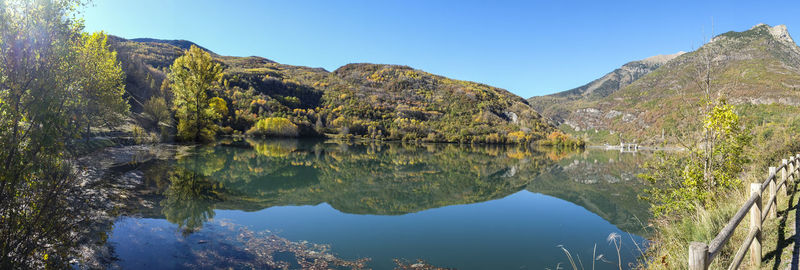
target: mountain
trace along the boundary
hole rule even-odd
[[[223,130],[232,133],[246,132],[258,119],[269,117],[284,117],[299,127],[301,136],[318,136],[326,134],[339,136],[397,140],[420,140],[442,142],[470,142],[505,143],[564,140],[561,136],[554,135],[555,127],[549,124],[522,98],[502,89],[479,83],[451,79],[404,66],[361,63],[345,65],[332,72],[320,68],[286,65],[261,57],[244,57],[222,56],[211,52],[212,58],[223,66],[224,86],[216,92],[228,103],[229,113],[223,124]],[[170,64],[195,43],[183,40],[129,39],[109,37],[111,48],[116,51],[126,74],[126,85],[134,111],[140,112],[151,97],[169,96],[163,86]]]
[[[800,126],[792,122],[798,111],[800,79],[800,51],[783,24],[773,27],[763,24],[759,24],[746,31],[738,32],[731,31],[717,36],[695,51],[676,55],[659,57],[666,62],[656,65],[654,69],[637,78],[633,74],[626,78],[633,79],[626,85],[619,83],[619,89],[614,89],[617,70],[583,87],[547,96],[530,98],[530,102],[564,130],[584,137],[593,143],[616,142],[621,139],[628,141],[635,140],[646,144],[675,143],[677,132],[692,128],[692,122],[699,119],[695,107],[704,95],[699,83],[708,65],[713,91],[733,105],[749,126],[762,126],[780,131]],[[604,81],[612,81],[609,87],[602,87]]]
[[[530,98],[529,102],[534,109],[558,123],[562,123],[568,117],[569,111],[562,110],[561,104],[576,100],[586,99],[591,100],[603,98],[630,84],[634,81],[651,72],[667,62],[685,53],[681,51],[677,53],[669,55],[659,55],[640,60],[629,62],[602,77],[582,86],[573,89],[544,96]]]
[[[171,45],[179,48],[183,50],[189,50],[192,46],[196,46],[200,48],[213,54],[214,53],[207,49],[197,44],[190,41],[184,40],[165,40],[149,38],[138,38],[134,39],[131,39],[131,41],[142,43],[161,43]]]

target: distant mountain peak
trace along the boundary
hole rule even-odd
[[[694,110],[691,104],[697,104],[705,98],[704,93],[696,84],[697,71],[712,72],[714,89],[720,92],[731,105],[748,109],[748,117],[753,125],[765,124],[763,117],[780,110],[795,110],[800,104],[800,98],[796,94],[800,86],[800,49],[789,34],[786,25],[758,24],[743,31],[729,31],[716,36],[712,40],[693,51],[665,60],[663,56],[632,62],[583,87],[553,95],[531,98],[530,104],[556,124],[563,124],[568,132],[579,132],[598,143],[615,141],[610,134],[649,144],[674,143],[678,134],[670,133],[693,121],[699,121],[699,116],[687,116],[686,112]],[[656,68],[646,69],[646,61],[659,62],[668,61]],[[625,68],[629,67],[641,67],[641,73],[631,73]],[[586,132],[592,130],[606,130],[610,133]],[[638,74],[642,76],[620,76],[626,74]]]
[[[756,37],[767,36],[771,37],[776,40],[782,42],[789,44],[795,44],[787,29],[786,25],[777,25],[773,27],[763,23],[759,23],[749,29],[749,30],[740,32],[732,31],[727,32],[719,35],[713,38],[710,43],[718,42],[717,41],[730,38],[734,39],[746,37]]]
[[[649,64],[662,65],[671,60],[686,53],[687,52],[681,51],[678,52],[673,54],[657,55],[653,56],[640,60],[642,62]]]
[[[790,43],[794,43],[793,39],[791,37],[788,32],[787,27],[784,25],[778,25],[773,27],[769,28],[769,31],[772,36],[778,40],[781,40]]]
[[[629,62],[600,78],[590,82],[585,85],[565,91],[549,95],[556,96],[566,97],[573,96],[588,96],[593,95],[596,97],[606,96],[627,85],[650,72],[665,64],[671,60],[686,53],[682,51],[672,54],[656,55],[643,59]]]

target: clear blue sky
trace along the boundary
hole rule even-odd
[[[131,38],[187,39],[222,55],[261,56],[286,64],[318,67],[333,70],[348,63],[361,62],[401,64],[453,78],[480,82],[507,89],[523,97],[553,93],[582,85],[627,62],[659,54],[669,54],[679,51],[690,51],[700,45],[704,37],[712,33],[712,23],[716,34],[731,30],[743,31],[758,23],[785,24],[794,38],[800,38],[800,15],[800,1],[774,1],[768,4],[757,1],[638,1],[479,1],[462,0],[456,1],[423,0],[419,1],[326,1],[236,1],[96,0],[84,13],[88,31],[104,30],[110,34]]]

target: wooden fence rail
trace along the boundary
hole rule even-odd
[[[749,232],[742,245],[738,248],[733,261],[728,269],[738,269],[745,256],[749,250],[751,263],[756,268],[760,268],[762,256],[762,226],[764,219],[777,217],[777,196],[779,191],[783,196],[787,196],[787,183],[794,183],[796,179],[800,177],[800,154],[782,160],[780,167],[770,167],[766,180],[762,183],[750,183],[750,197],[713,240],[707,244],[700,242],[691,242],[689,248],[688,268],[692,270],[703,270],[708,269],[711,263],[731,237],[738,226],[749,212],[750,218]],[[763,201],[763,192],[768,189],[769,193],[768,200]],[[777,182],[778,171],[780,171],[781,182]],[[767,205],[762,208],[764,201]]]

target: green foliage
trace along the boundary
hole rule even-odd
[[[116,52],[111,51],[107,43],[107,37],[102,31],[91,34],[83,33],[75,49],[76,53],[77,71],[80,75],[79,83],[79,102],[74,104],[75,118],[82,120],[88,137],[92,124],[98,125],[102,124],[114,126],[120,123],[123,117],[128,111],[129,105],[123,98],[125,91],[124,82],[124,74],[117,58]]]
[[[743,165],[749,162],[744,150],[749,146],[751,139],[749,131],[741,127],[739,116],[733,111],[733,107],[723,101],[713,107],[703,121],[705,139],[701,146],[690,149],[688,155],[659,153],[655,162],[646,163],[651,173],[640,175],[652,184],[653,188],[647,190],[647,198],[653,205],[653,211],[656,216],[662,216],[675,213],[686,213],[692,210],[697,206],[703,207],[712,202],[721,194],[726,194],[740,183],[738,177],[742,170]]]
[[[673,216],[667,219],[663,218],[654,220],[653,227],[655,234],[651,239],[651,245],[645,257],[650,258],[645,269],[674,269],[678,266],[684,266],[688,258],[686,250],[687,244],[693,241],[709,242],[716,236],[750,196],[749,190],[740,187],[727,194],[718,194],[719,198],[712,204],[707,206],[703,209],[698,209],[690,215]],[[781,268],[791,256],[792,249],[785,247],[793,242],[786,239],[793,237],[793,226],[785,226],[785,224],[794,224],[795,208],[798,198],[794,196],[778,196],[777,207],[779,213],[785,210],[784,214],[777,219],[765,220],[762,229],[762,234],[766,236],[768,240],[762,242],[765,254],[776,254],[773,258],[764,260],[760,269],[771,269],[781,263]],[[781,164],[781,160],[800,151],[800,140],[795,136],[790,136],[788,143],[776,142],[770,147],[753,147],[756,152],[750,167],[743,172],[742,182],[761,182],[769,167]],[[716,269],[729,266],[739,245],[731,244],[723,245],[722,249],[710,269]],[[749,231],[740,227],[734,233],[728,243],[742,243]],[[751,268],[746,260],[740,268]],[[792,193],[793,187],[789,185],[789,192]]]
[[[298,137],[298,127],[286,118],[278,117],[267,117],[269,118],[260,119],[251,129],[247,131],[247,135],[248,134],[256,136],[271,137]]]
[[[218,127],[214,121],[221,118],[220,109],[224,102],[220,104],[215,98],[213,107],[209,98],[210,91],[222,78],[222,68],[218,63],[214,63],[209,53],[193,45],[184,55],[176,59],[171,67],[168,76],[170,85],[174,95],[174,107],[178,121],[178,138],[185,141],[213,141]]]
[[[122,74],[114,53],[109,50],[104,33],[83,34],[81,20],[76,17],[76,9],[82,5],[82,1],[60,0],[7,0],[0,2],[0,150],[0,248],[0,269],[15,269],[69,268],[69,260],[73,256],[80,237],[77,232],[84,229],[86,219],[81,216],[83,209],[79,204],[88,201],[77,186],[71,161],[81,129],[90,130],[90,126],[118,120],[128,110],[123,98]]]

